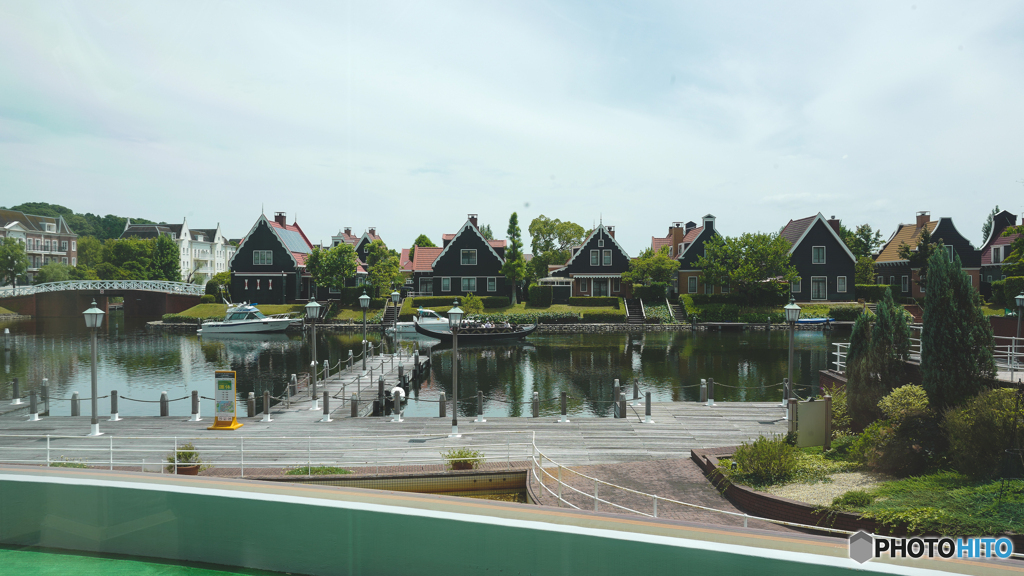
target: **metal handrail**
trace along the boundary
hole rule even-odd
[[[179,282],[148,280],[73,280],[71,281],[52,282],[33,285],[0,287],[0,296],[15,295],[31,295],[35,294],[76,290],[139,290],[174,294],[197,295],[202,296],[205,292],[204,285]]]

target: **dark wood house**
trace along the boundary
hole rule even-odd
[[[839,235],[841,221],[834,218],[826,220],[820,212],[816,215],[798,220],[792,220],[779,232],[791,245],[789,252],[791,262],[798,271],[799,279],[791,284],[791,291],[796,300],[801,302],[822,301],[850,301],[855,299],[855,278],[856,258]]]
[[[972,284],[976,289],[980,289],[981,253],[956,228],[951,218],[942,216],[938,221],[931,220],[929,211],[917,212],[915,224],[900,224],[896,231],[890,239],[882,248],[875,262],[876,283],[893,286],[893,297],[911,297],[916,299],[923,298],[925,294],[919,283],[919,270],[911,267],[910,262],[899,255],[900,246],[906,244],[915,250],[924,230],[928,230],[933,242],[943,241],[948,257],[952,260],[955,255],[960,259],[962,269],[971,277]]]
[[[675,288],[678,294],[699,294],[728,293],[729,289],[728,285],[715,285],[701,281],[702,272],[696,265],[698,258],[704,254],[704,244],[718,235],[715,225],[715,217],[710,214],[703,216],[702,225],[698,227],[695,222],[674,222],[665,238],[652,238],[652,250],[656,251],[667,245],[670,256],[680,262]]]
[[[564,266],[551,272],[550,276],[568,278],[572,280],[572,297],[603,296],[618,296],[627,298],[631,296],[630,286],[621,280],[621,275],[629,269],[630,257],[614,238],[615,230],[613,226],[606,226],[602,223],[590,234],[580,247],[574,249],[572,254]]]
[[[272,221],[262,215],[243,239],[230,263],[232,273],[231,294],[233,302],[250,302],[270,304],[284,304],[308,297],[308,277],[305,273],[305,258],[312,250],[312,245],[297,224],[287,224],[285,212],[277,212]]]
[[[477,296],[508,296],[505,279],[501,272],[506,244],[505,240],[486,240],[479,231],[477,214],[471,214],[457,233],[442,235],[443,244],[441,249],[417,248],[414,255],[413,267],[416,285],[421,293],[429,292],[435,296],[462,296],[471,293]],[[425,258],[437,253],[427,270]]]

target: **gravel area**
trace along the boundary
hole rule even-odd
[[[853,472],[836,473],[831,475],[832,482],[820,482],[811,484],[803,483],[795,483],[767,488],[760,490],[769,494],[815,505],[828,506],[833,499],[851,490],[866,490],[875,487],[885,480],[884,476],[875,473],[859,471]]]

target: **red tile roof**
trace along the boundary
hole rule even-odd
[[[507,240],[489,240],[488,243],[493,248],[506,248]]]
[[[700,234],[705,227],[701,226],[692,229],[684,235],[683,243],[692,243]]]
[[[405,248],[401,250],[400,261],[400,267],[402,271],[413,271],[413,264],[409,256],[410,248]]]
[[[1003,246],[1012,244],[1015,240],[1021,236],[1020,234],[1012,234],[1008,236],[1004,236],[1000,234],[989,244],[984,248],[981,257],[981,265],[983,266],[992,264],[992,246]],[[1009,254],[1008,252],[1003,254],[1004,260]]]
[[[671,247],[672,240],[671,237],[660,238],[652,237],[651,250],[656,253],[663,247],[667,246]]]
[[[432,265],[434,261],[439,256],[443,249],[439,247],[418,247],[415,251],[412,266],[413,272],[427,272],[432,270]]]

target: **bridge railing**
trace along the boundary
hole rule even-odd
[[[71,281],[53,282],[34,285],[0,287],[0,297],[28,295],[53,292],[87,290],[91,291],[98,290],[134,290],[186,295],[202,296],[205,292],[205,287],[200,284],[153,280],[73,280]]]

